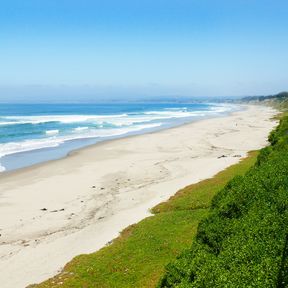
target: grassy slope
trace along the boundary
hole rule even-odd
[[[199,223],[197,234],[190,249],[185,250],[181,255],[166,267],[166,273],[159,283],[158,287],[166,288],[211,287],[271,287],[284,288],[288,287],[288,232],[287,228],[288,218],[288,179],[287,175],[288,167],[288,118],[285,112],[281,118],[280,125],[268,136],[271,145],[261,150],[255,166],[243,177],[236,177],[225,186],[213,199],[209,215]]]
[[[191,247],[191,241],[196,233],[199,221],[208,216],[208,209],[212,199],[215,194],[226,185],[226,183],[236,175],[242,175],[255,163],[257,156],[257,152],[251,152],[247,158],[219,173],[214,177],[189,186],[181,190],[168,201],[160,204],[152,209],[155,215],[125,229],[117,239],[110,245],[93,254],[85,255],[80,255],[67,264],[62,273],[35,287],[84,287],[126,287],[155,287],[160,278],[163,273],[165,265],[175,258],[182,250]]]

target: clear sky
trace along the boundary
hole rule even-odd
[[[1,0],[0,5],[0,96],[19,93],[40,87],[54,90],[61,86],[60,91],[81,91],[82,87],[101,93],[147,95],[226,96],[237,95],[269,94],[288,89],[288,75],[287,71],[288,57],[288,0],[137,0]]]

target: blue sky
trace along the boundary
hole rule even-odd
[[[138,1],[86,0],[27,0],[23,1],[4,0],[0,2],[0,96],[18,93],[39,87],[40,90],[62,88],[58,91],[81,91],[82,86],[101,94],[115,94],[156,95],[217,96],[268,94],[286,90],[288,86],[287,68],[288,58],[288,1],[266,0],[221,0],[153,0]]]

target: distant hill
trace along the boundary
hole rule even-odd
[[[274,95],[264,96],[255,96],[245,97],[240,100],[243,102],[247,102],[257,104],[257,103],[271,105],[278,108],[279,109],[288,109],[288,92],[282,92]]]

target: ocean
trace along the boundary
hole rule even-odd
[[[190,104],[168,103],[111,103],[108,104],[0,104],[0,172],[9,171],[21,168],[66,156],[71,151],[102,141],[165,129],[205,118],[218,117],[240,109],[238,106],[230,104]]]

